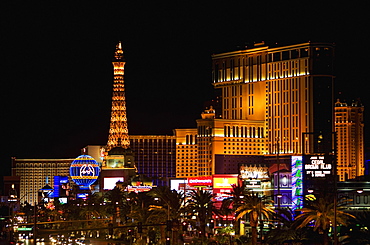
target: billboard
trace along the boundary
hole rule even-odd
[[[213,188],[216,189],[232,189],[232,185],[238,185],[238,175],[236,174],[230,174],[228,175],[213,175]]]
[[[221,175],[213,175],[213,187],[214,199],[216,202],[220,202],[224,199],[231,196],[232,186],[234,185],[238,185],[238,175],[236,174],[223,174]]]
[[[69,192],[70,188],[69,183],[68,176],[54,176],[54,198],[62,197],[66,197],[69,196]]]
[[[309,156],[305,156],[304,168],[305,170],[305,176],[308,178],[323,178],[331,176],[333,172],[333,166],[331,157],[326,156],[322,155],[311,155]]]
[[[212,186],[212,176],[201,176],[199,177],[189,177],[188,180],[188,185],[191,186]]]
[[[114,189],[114,186],[115,188],[117,182],[124,182],[124,177],[105,177],[103,180],[103,189],[106,190],[110,190]]]
[[[243,179],[269,179],[269,171],[268,167],[261,164],[257,165],[252,165],[254,166],[248,165],[244,165],[240,166],[240,177]]]
[[[292,208],[293,210],[298,209],[303,207],[303,178],[303,171],[302,156],[292,156],[291,159],[292,179]]]

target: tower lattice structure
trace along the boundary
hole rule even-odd
[[[121,41],[116,45],[116,49],[114,59],[112,63],[114,68],[114,79],[112,101],[111,117],[109,134],[106,149],[105,149],[107,153],[110,150],[115,147],[121,147],[125,149],[129,148],[130,144],[128,132],[126,109],[125,93],[124,84],[124,71],[125,61],[122,48]]]

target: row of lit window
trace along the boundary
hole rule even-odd
[[[191,146],[187,145],[182,145],[180,144],[176,147],[181,148],[197,148],[197,145],[189,145]]]
[[[258,155],[263,154],[263,153],[259,151],[251,152],[247,152],[239,151],[241,152],[237,151],[225,151],[222,153],[227,154],[234,154],[249,155],[256,155],[256,154]]]

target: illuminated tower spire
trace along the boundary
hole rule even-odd
[[[114,79],[112,101],[111,118],[110,127],[106,151],[108,151],[115,147],[121,147],[127,149],[130,145],[128,133],[127,119],[126,112],[126,106],[124,86],[124,71],[125,61],[122,48],[121,41],[116,45],[116,49],[113,62],[112,62],[114,69]]]

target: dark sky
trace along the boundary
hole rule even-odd
[[[211,54],[235,50],[250,43],[262,41],[285,44],[310,41],[327,41],[336,43],[336,94],[341,90],[342,96],[349,99],[360,97],[367,108],[369,101],[367,95],[369,47],[368,43],[369,21],[365,6],[333,5],[326,3],[314,4],[309,1],[304,5],[253,4],[249,3],[228,3],[220,4],[216,1],[197,1],[203,3],[193,4],[189,1],[166,1],[159,4],[152,1],[102,1],[98,4],[90,1],[75,1],[71,4],[56,1],[24,3],[16,1],[0,5],[1,112],[2,125],[0,160],[6,171],[1,174],[10,174],[8,169],[11,155],[20,158],[73,158],[79,156],[81,148],[89,144],[105,144],[107,140],[110,115],[113,70],[111,63],[117,41],[122,40],[126,59],[125,78],[129,134],[171,134],[174,128],[196,127],[195,120],[199,118],[204,102],[213,98],[213,88],[211,84]]]

